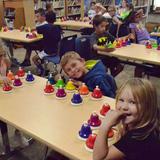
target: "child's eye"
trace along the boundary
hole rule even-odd
[[[76,63],[74,63],[73,62],[72,67],[75,67],[76,65]]]
[[[136,102],[132,100],[130,100],[129,103],[134,104],[136,104]]]
[[[124,101],[121,97],[119,100],[120,102],[124,102]]]
[[[71,69],[69,69],[71,68],[67,69],[67,72],[70,72]]]

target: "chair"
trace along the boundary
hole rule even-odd
[[[86,60],[91,59],[91,49],[90,40],[90,36],[89,36],[85,35],[87,36],[83,36],[76,38],[76,41],[75,50],[78,54],[79,53],[80,56]]]
[[[59,51],[59,53],[60,59],[66,52],[71,51],[75,51],[75,40],[77,37],[77,35],[71,35],[73,36],[68,36],[63,38],[60,42]]]
[[[81,34],[82,35],[90,35],[94,32],[94,28],[83,28],[80,30]]]
[[[58,73],[57,68],[57,66],[60,62],[60,56],[58,55],[54,56],[50,56],[44,57],[43,61],[44,63],[44,68],[46,72],[49,62],[50,63],[54,64],[53,65],[53,73],[54,75]]]

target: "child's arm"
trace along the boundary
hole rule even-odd
[[[131,33],[133,34],[134,38],[131,40],[135,41],[133,42],[136,43],[136,33],[134,29],[131,29]]]
[[[115,16],[112,18],[113,20],[117,25],[117,30],[116,35],[118,39],[118,37],[119,29],[122,24],[123,24],[122,21],[121,21]]]
[[[72,80],[73,84],[78,88],[82,85],[82,82],[80,81]]]
[[[0,83],[4,83],[2,84],[6,85],[11,83],[11,81],[5,76],[0,75]]]
[[[95,143],[93,153],[93,160],[119,160],[123,159],[125,155],[115,147],[114,146],[110,146],[109,148],[108,143],[107,134],[111,128],[119,123],[121,119],[125,116],[126,112],[124,111],[114,111],[112,110],[108,112],[101,126],[97,137]]]
[[[132,39],[133,41],[135,39],[135,35],[132,33],[128,34],[127,36],[120,37],[118,37],[124,40]]]
[[[0,62],[0,82],[4,83],[5,84],[9,84],[10,82],[10,81],[6,76],[8,66],[9,68],[10,66],[10,61],[4,57],[3,57]]]
[[[101,9],[102,16],[106,11],[106,8],[104,7],[103,6],[101,3],[97,3],[96,6],[96,7],[100,7]]]

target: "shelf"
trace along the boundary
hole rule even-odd
[[[81,7],[81,4],[76,4],[78,5],[68,5],[68,7]]]
[[[149,6],[145,5],[142,5],[144,6],[134,6],[135,10],[137,8],[144,8]]]
[[[56,16],[56,18],[59,18],[64,17],[62,15],[60,16]]]
[[[65,7],[63,6],[59,7],[54,7],[54,9],[63,9]]]
[[[73,16],[80,15],[80,13],[77,13],[73,14],[68,14],[68,16]]]

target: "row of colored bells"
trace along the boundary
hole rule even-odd
[[[90,125],[86,123],[85,122],[82,126],[80,132],[79,130],[79,134],[80,138],[81,138],[86,141],[85,143],[87,148],[90,148],[88,149],[93,150],[95,142],[97,135],[96,133],[92,133],[92,131]],[[112,138],[114,136],[114,132],[113,129],[109,129],[111,130],[107,133],[107,137],[109,138]]]
[[[70,79],[66,85],[65,84],[63,80],[64,79],[59,79],[56,84],[56,87],[59,88],[60,86],[65,87],[66,90],[71,91],[76,90],[76,87],[74,86],[72,81]],[[82,95],[88,95],[89,94],[89,90],[87,86],[84,84],[83,83],[79,90],[79,93]]]
[[[86,141],[86,147],[90,149],[91,150],[93,150],[94,146],[97,136],[98,135],[94,133],[90,133],[92,134],[89,134],[89,136]],[[109,129],[111,130],[107,133],[107,137],[109,138],[112,138],[114,136],[114,132],[113,129]]]
[[[79,132],[79,136],[82,138],[88,138],[88,135],[91,134],[91,126],[93,130],[94,129],[96,129],[93,127],[99,127],[101,124],[101,120],[99,118],[98,114],[95,113],[95,112],[91,114],[90,119],[89,119],[87,124],[89,125],[86,125],[86,123],[82,125],[81,130]],[[100,112],[101,115],[105,116],[110,109],[110,106],[108,104],[104,104],[101,109]]]
[[[72,98],[71,101],[71,102],[75,104],[79,104],[82,103],[83,100],[79,93],[74,93]],[[66,96],[67,94],[66,93],[64,89],[65,88],[60,87],[57,91],[56,93],[56,97],[61,98],[67,97]],[[52,85],[51,84],[47,84],[44,90],[45,93],[50,94],[54,92],[54,89]]]
[[[37,38],[37,34],[33,32],[34,33],[30,33],[26,34],[26,38],[30,39]]]
[[[79,93],[78,94],[76,93],[74,94],[73,99],[73,103],[81,103],[82,101],[80,95],[81,93],[81,95],[85,95],[89,93],[88,87],[86,86],[85,85],[83,89],[83,87],[81,88]],[[97,99],[102,98],[103,95],[101,91],[98,87],[96,87],[93,92],[92,95],[93,98]],[[64,88],[61,86],[58,90],[56,94],[57,97],[65,97],[66,95]],[[45,90],[46,93],[52,93],[53,91],[52,87],[51,89],[51,84],[47,84]]]
[[[119,48],[123,46],[124,47],[128,45],[132,45],[131,44],[130,40],[124,41],[126,40],[122,40],[118,41],[115,41],[113,44],[117,47],[115,48]]]
[[[158,43],[153,44],[147,43],[146,46],[147,49],[157,48],[157,50],[160,50],[160,45],[156,44]]]
[[[6,32],[10,29],[7,27],[2,27],[1,30],[1,32]]]
[[[20,66],[19,69],[16,74],[19,78],[20,76],[20,78],[25,76],[25,72]],[[8,79],[13,80],[15,79],[14,75],[11,71],[10,69],[7,75]]]

